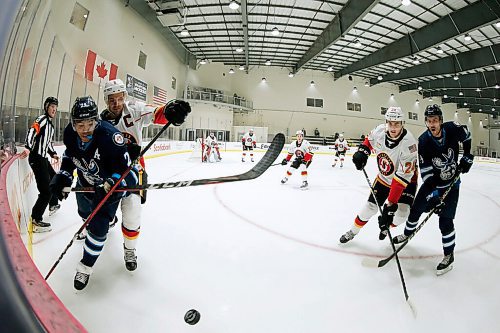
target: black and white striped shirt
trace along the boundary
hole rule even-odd
[[[52,145],[52,141],[54,133],[54,127],[50,119],[47,114],[43,114],[36,119],[26,135],[25,146],[32,153],[36,153],[43,157],[47,157],[48,153],[51,157],[57,154],[56,153]]]

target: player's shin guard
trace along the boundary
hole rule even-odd
[[[88,231],[83,247],[84,251],[83,255],[83,259],[81,261],[82,264],[88,267],[93,267],[101,252],[104,245],[106,239],[106,235],[101,237],[95,235],[89,231]]]
[[[141,205],[140,196],[134,194],[130,194],[130,195],[122,199],[121,205],[122,215],[122,231],[124,238],[124,244],[126,248],[135,250],[140,231],[142,206]]]

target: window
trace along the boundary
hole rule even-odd
[[[498,134],[498,139],[500,142],[500,131]]]
[[[306,98],[306,105],[309,107],[318,107],[323,108],[323,99]]]
[[[357,103],[355,103],[347,102],[347,109],[348,111],[352,111],[361,112],[361,104]]]
[[[418,115],[417,113],[409,112],[408,113],[408,119],[411,120],[418,120]]]
[[[173,77],[171,79],[171,88],[175,90],[176,88],[176,79],[177,78]]]
[[[77,2],[76,2],[70,19],[70,23],[74,25],[76,27],[84,31],[89,14],[89,12],[87,9]]]
[[[388,109],[387,107],[381,107],[381,115],[385,115]]]
[[[138,66],[144,69],[146,69],[147,55],[141,51],[139,53]]]

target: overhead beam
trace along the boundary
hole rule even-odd
[[[248,75],[249,72],[249,48],[248,27],[248,17],[247,4],[247,0],[241,0],[242,19],[243,35],[244,41],[245,63],[245,70]]]
[[[163,26],[158,19],[155,11],[150,8],[144,0],[128,0],[127,2],[128,6],[138,13],[144,19],[159,32],[166,41],[176,56],[180,59],[182,63],[189,66],[192,69],[196,69],[197,61],[196,56],[186,49],[176,36],[170,29]]]
[[[410,56],[420,51],[425,50],[454,38],[458,35],[463,34],[481,27],[498,21],[500,16],[500,6],[497,0],[481,0],[453,12],[433,22],[386,46],[341,70],[335,73],[335,78],[339,78],[345,75],[364,69],[402,58]]]
[[[294,72],[298,71],[310,61],[338,40],[343,37],[344,33],[348,31],[352,28],[377,4],[378,0],[349,0],[328,25],[294,67]]]
[[[478,88],[495,87],[496,84],[500,84],[500,71],[494,70],[496,71],[485,71],[478,73],[459,75],[459,80],[454,80],[453,77],[431,80],[413,84],[403,85],[399,86],[399,91],[402,92],[412,90],[416,90],[420,85],[425,90],[449,88],[463,89],[472,88]]]
[[[446,98],[443,98],[442,101],[443,104],[452,103],[454,103],[463,107],[465,107],[475,105],[483,105],[481,106],[492,108],[490,107],[498,108],[500,111],[500,102],[493,102],[493,100],[489,99],[485,99],[463,98],[459,98],[450,97]]]
[[[418,65],[410,67],[400,71],[398,74],[385,74],[382,80],[374,79],[370,79],[371,86],[380,83],[436,75],[453,74],[461,72],[489,66],[494,66],[500,62],[500,44],[484,47],[461,53],[456,54]]]
[[[462,98],[491,99],[495,98],[500,99],[499,95],[500,95],[497,89],[492,89],[482,90],[478,92],[472,89],[465,90],[455,89],[446,89],[448,90],[430,91],[423,91],[423,97],[429,97],[442,96],[446,95],[449,97]],[[460,91],[462,94],[464,95],[460,95]]]

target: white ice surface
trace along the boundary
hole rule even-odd
[[[119,226],[112,229],[86,289],[78,293],[72,288],[75,268],[82,255],[82,242],[75,242],[49,279],[49,283],[64,303],[90,332],[253,332],[454,332],[500,332],[500,165],[476,163],[469,174],[463,176],[456,221],[456,244],[454,269],[441,277],[435,276],[435,267],[442,257],[441,240],[436,218],[432,218],[400,255],[408,293],[418,313],[414,319],[405,299],[395,261],[382,268],[366,268],[361,263],[367,256],[379,260],[391,253],[389,241],[378,241],[378,226],[374,217],[353,241],[339,246],[338,238],[352,226],[355,215],[368,197],[369,191],[363,174],[356,170],[348,156],[343,169],[331,167],[332,156],[316,155],[309,169],[309,190],[299,191],[301,176],[296,172],[285,186],[279,183],[287,168],[276,165],[256,180],[224,184],[150,191],[143,212],[141,232],[137,250],[138,270],[129,273],[124,267],[121,230]],[[222,153],[222,163],[203,164],[187,161],[188,153],[147,160],[150,183],[203,178],[241,173],[255,164],[241,162],[239,153]],[[77,214],[75,198],[72,194],[55,216],[45,218],[53,225],[53,232],[34,235],[34,258],[44,276],[82,223]],[[182,318],[191,307],[201,312],[201,321],[196,326],[188,326]],[[375,159],[370,158],[367,170],[372,179],[376,174]],[[393,234],[402,233],[401,225]]]

